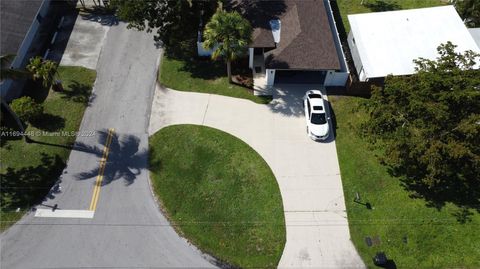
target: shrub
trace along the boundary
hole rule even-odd
[[[10,107],[18,116],[22,121],[27,122],[31,122],[37,120],[43,113],[43,107],[42,105],[35,102],[31,97],[25,96],[20,98],[13,100]]]
[[[55,80],[57,72],[58,65],[56,62],[49,60],[45,60],[38,56],[30,59],[29,63],[26,67],[28,71],[32,74],[34,81],[41,81],[43,86],[46,88],[50,86]]]

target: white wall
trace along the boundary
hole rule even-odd
[[[352,31],[351,31],[348,36],[348,42],[352,57],[357,73],[359,76],[359,80],[361,81],[365,81],[365,75],[363,71],[363,76],[361,74],[363,70],[363,64],[361,60],[361,58],[359,54],[358,47],[356,46],[354,36]]]
[[[333,12],[329,0],[324,0],[325,5],[327,8],[327,13],[330,25],[331,30],[335,44],[338,58],[340,63],[341,69],[337,71],[327,71],[327,75],[325,79],[324,86],[345,86],[349,76],[350,70],[349,70],[345,54],[343,50],[341,40],[339,35],[337,26],[333,16]]]
[[[254,53],[254,48],[250,48],[248,49],[249,53],[249,68],[253,69],[253,65]]]
[[[266,69],[266,76],[267,82],[267,86],[272,86],[274,85],[275,77],[275,71],[277,70],[271,69]]]
[[[217,46],[212,49],[213,50],[208,50],[204,49],[203,44],[203,42],[198,42],[197,40],[197,50],[198,56],[206,57],[210,57],[215,49],[217,48]]]

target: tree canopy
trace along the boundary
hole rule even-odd
[[[249,22],[245,19],[237,12],[227,12],[220,9],[212,16],[210,21],[205,26],[203,46],[207,49],[213,49],[212,58],[215,59],[222,57],[227,62],[227,70],[229,81],[231,81],[231,75],[230,62],[234,60],[246,52],[247,47],[251,42],[252,28]]]
[[[365,125],[366,134],[385,148],[384,160],[394,174],[401,177],[406,188],[410,189],[436,206],[441,206],[448,201],[464,207],[480,209],[480,72],[476,63],[479,55],[471,51],[460,53],[456,52],[456,46],[449,42],[438,47],[439,57],[435,60],[421,59],[415,60],[417,73],[411,76],[387,77],[383,88],[374,88],[371,99],[366,103],[370,118]]]
[[[156,41],[162,41],[167,48],[178,46],[179,42],[183,41],[187,38],[195,38],[198,30],[201,19],[205,16],[210,16],[215,10],[217,5],[216,1],[190,1],[152,0],[147,1],[129,0],[112,0],[110,5],[117,9],[117,14],[119,18],[128,22],[130,27],[140,30],[156,31],[155,38]]]
[[[464,19],[465,23],[468,27],[480,27],[480,0],[456,0],[455,2],[455,6],[460,16]]]

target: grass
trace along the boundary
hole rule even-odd
[[[239,98],[247,99],[260,104],[265,104],[271,101],[270,97],[253,96],[252,90],[234,84],[230,84],[226,76],[226,68],[224,62],[214,62],[208,59],[193,59],[191,60],[177,59],[164,55],[160,68],[159,79],[162,85],[180,91],[189,91],[215,94]],[[246,72],[234,68],[239,66],[232,62],[233,75],[239,72]]]
[[[463,213],[461,209],[451,204],[447,204],[444,208],[438,210],[427,206],[424,200],[410,198],[410,193],[401,187],[399,179],[393,177],[387,172],[387,168],[381,165],[378,158],[380,152],[374,149],[358,135],[360,126],[367,116],[358,106],[363,100],[357,97],[336,97],[330,96],[335,113],[338,128],[336,141],[344,189],[351,235],[357,249],[368,266],[373,267],[372,258],[377,251],[385,251],[388,257],[394,260],[398,268],[480,268],[480,213],[470,211],[469,220],[462,224],[455,215]],[[355,191],[359,193],[363,203],[368,202],[373,206],[374,210],[369,210],[364,206],[353,202],[355,195]],[[364,241],[367,236],[371,237],[378,236],[380,240],[380,245],[368,247]]]
[[[33,205],[39,202],[48,192],[62,171],[70,154],[70,148],[61,146],[71,145],[75,140],[75,136],[62,134],[61,132],[73,132],[78,131],[96,75],[95,71],[80,67],[67,67],[61,66],[58,71],[64,87],[64,92],[47,91],[39,88],[34,88],[32,83],[25,93],[44,105],[44,117],[33,125],[29,125],[26,131],[32,134],[31,138],[38,142],[54,144],[50,145],[35,143],[26,143],[21,139],[15,139],[2,137],[2,147],[0,148],[1,162],[0,170],[2,187],[1,192],[1,230],[6,229],[15,222]],[[20,211],[16,212],[18,207]]]
[[[277,266],[285,244],[285,227],[282,201],[276,179],[265,161],[251,148],[239,139],[221,131],[207,127],[191,125],[177,125],[162,129],[150,138],[150,164],[154,189],[174,226],[200,249],[228,263],[245,268],[273,268]]]
[[[361,4],[362,0],[337,0],[338,7],[340,11],[342,18],[343,23],[347,34],[350,32],[350,28],[347,15],[354,14],[363,13],[384,11],[405,9],[409,9],[430,7],[448,4],[448,1],[444,0],[363,0],[364,4]]]

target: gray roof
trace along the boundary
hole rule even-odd
[[[30,28],[43,1],[41,0],[0,0],[0,30],[1,36],[0,53],[1,55],[10,54],[16,54]]]
[[[480,48],[480,28],[470,28],[468,29],[474,40],[479,48]]]

